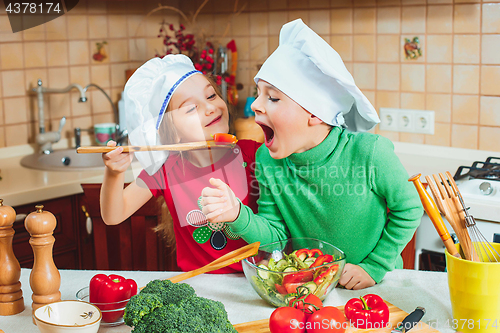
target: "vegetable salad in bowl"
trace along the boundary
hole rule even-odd
[[[329,293],[337,284],[346,262],[345,255],[341,250],[326,242],[310,238],[293,238],[272,243],[261,246],[256,256],[248,258],[242,261],[245,275],[257,293],[270,304],[277,307],[288,305],[290,300],[298,296],[298,287],[309,289],[310,293],[324,300]]]

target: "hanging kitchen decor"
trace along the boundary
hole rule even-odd
[[[411,41],[409,38],[405,38],[404,49],[405,54],[405,58],[408,60],[415,60],[419,58],[422,54],[420,45],[420,41],[418,36],[415,36]]]
[[[108,42],[104,41],[102,42],[97,42],[96,45],[96,52],[92,55],[93,60],[100,62],[104,61],[107,57],[107,54],[104,47],[107,43]]]

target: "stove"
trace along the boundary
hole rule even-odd
[[[454,178],[467,206],[471,207],[469,211],[475,218],[495,222],[500,222],[500,157],[489,157],[483,162],[475,162],[470,166],[460,166],[454,176]]]
[[[469,212],[475,219],[478,228],[488,241],[493,242],[493,241],[500,242],[500,157],[489,157],[483,162],[476,161],[470,166],[460,166],[455,173],[454,178],[467,207],[470,207]],[[433,270],[444,271],[445,265],[444,250],[444,246],[427,214],[424,214],[420,225],[417,230],[416,247],[416,260],[415,265],[416,269],[425,270]],[[443,220],[449,231],[453,236],[454,231],[445,218],[443,216]]]

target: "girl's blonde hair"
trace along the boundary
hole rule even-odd
[[[161,222],[153,230],[161,234],[167,246],[173,246],[175,243],[175,237],[173,225],[173,219],[165,203],[162,203],[162,211]],[[167,111],[172,111],[170,103],[167,107],[165,114],[158,130],[161,142],[161,144],[171,144],[176,143],[175,141],[177,137],[177,132],[173,123],[172,113]],[[211,76],[204,75],[214,89],[217,95],[222,99],[222,94],[220,89]],[[233,124],[233,108],[226,103],[229,115],[229,132],[234,133]],[[182,152],[179,152],[181,160],[183,162],[183,156]]]

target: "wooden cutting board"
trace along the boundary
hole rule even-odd
[[[269,326],[269,319],[265,319],[256,321],[238,324],[234,325],[235,329],[240,333],[270,333]],[[389,307],[390,313],[389,320],[393,329],[409,314],[388,302],[386,302]],[[411,331],[411,333],[429,333],[434,332],[438,333],[440,332],[423,322],[419,322]],[[382,333],[391,332],[391,329],[387,328],[370,330],[366,329],[357,329],[349,325],[345,332],[346,333],[353,333],[357,332],[370,333]],[[344,307],[342,306],[336,307],[344,313]]]

